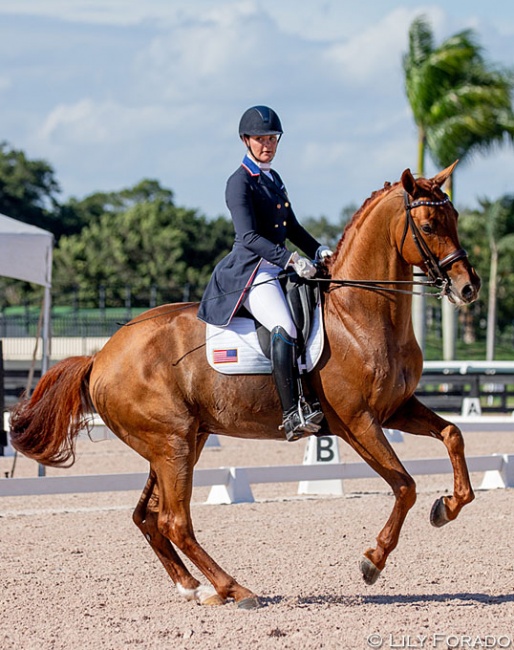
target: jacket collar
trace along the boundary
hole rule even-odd
[[[245,155],[242,162],[242,166],[246,169],[251,176],[260,176],[261,171],[258,165],[247,155]]]
[[[269,190],[273,190],[275,194],[277,194],[282,197],[287,197],[287,193],[284,186],[279,186],[276,181],[269,178],[259,167],[249,156],[245,155],[242,162],[242,165],[251,176],[258,178],[259,182],[265,186]],[[275,174],[270,169],[273,178],[278,180]]]

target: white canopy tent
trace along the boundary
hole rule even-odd
[[[47,231],[0,214],[0,275],[37,284],[44,287],[43,317],[42,324],[42,374],[49,368],[50,350],[51,287],[52,272],[53,234]]]

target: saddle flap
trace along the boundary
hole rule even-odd
[[[319,300],[319,286],[312,283],[308,283],[304,281],[296,274],[288,275],[285,289],[287,302],[290,308],[293,320],[297,329],[298,345],[300,350],[304,347],[309,337],[311,330],[314,311]]]
[[[216,370],[224,374],[271,374],[271,362],[263,353],[256,327],[256,322],[249,318],[234,317],[229,326],[222,328],[207,324],[206,329],[206,354],[209,364]],[[298,362],[301,373],[310,371],[314,368],[321,357],[324,344],[323,320],[321,303],[317,303],[312,320],[311,332],[305,347],[305,352],[301,353]],[[269,339],[269,332],[262,328],[266,332]]]

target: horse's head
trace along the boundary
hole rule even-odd
[[[402,256],[409,264],[420,267],[443,291],[450,301],[460,305],[473,302],[477,298],[481,283],[479,277],[469,261],[466,252],[460,245],[457,229],[458,214],[448,196],[440,189],[452,173],[457,161],[431,179],[420,178],[415,179],[410,170],[406,169],[402,174],[401,182],[404,192],[405,221],[399,229],[397,235],[398,247]]]

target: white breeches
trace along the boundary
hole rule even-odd
[[[283,291],[277,276],[283,269],[263,259],[257,272],[251,287],[243,304],[250,313],[265,327],[270,331],[277,326],[281,326],[291,338],[297,338],[297,332]]]

